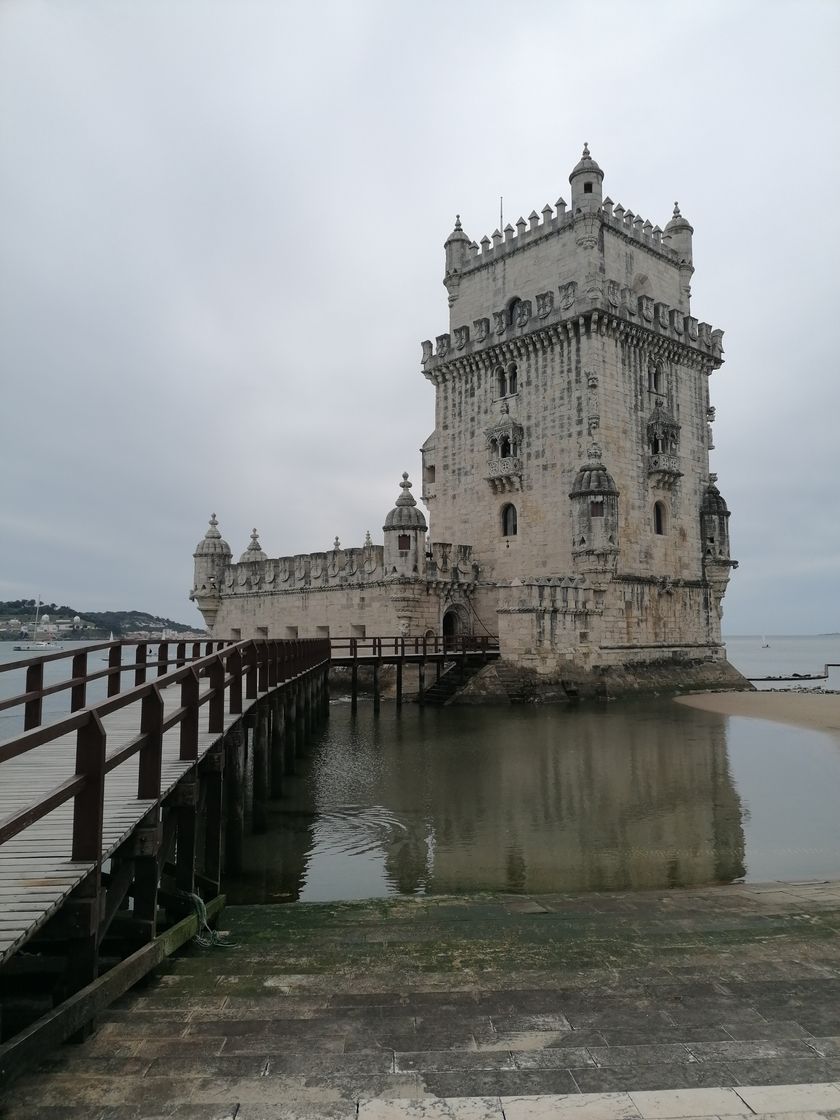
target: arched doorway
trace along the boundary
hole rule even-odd
[[[450,608],[444,613],[442,626],[444,637],[454,637],[458,635],[462,632],[461,619],[459,612],[454,608]]]

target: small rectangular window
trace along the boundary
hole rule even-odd
[[[256,629],[256,636],[259,638],[268,638],[268,627],[264,626],[258,626]]]
[[[298,626],[285,626],[285,639],[290,640],[294,640],[298,638]]]
[[[360,638],[364,638],[366,635],[366,629],[364,624],[351,624],[350,630],[351,634],[351,637]]]
[[[231,639],[234,641],[241,641],[241,628],[231,628]]]
[[[593,188],[593,184],[590,182],[586,182],[584,185],[584,193],[592,193]]]
[[[398,537],[398,550],[401,552],[408,552],[410,549],[410,538],[408,534],[400,534]]]
[[[590,501],[590,517],[604,517],[604,506],[602,502]]]
[[[319,638],[328,638],[330,635],[330,630],[329,626],[316,626],[315,631],[315,636]]]

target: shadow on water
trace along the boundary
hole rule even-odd
[[[378,719],[367,706],[353,716],[347,705],[333,704],[330,722],[287,783],[284,797],[271,805],[268,833],[246,839],[245,873],[226,885],[230,901],[334,900],[402,893],[450,893],[487,890],[535,892],[661,888],[731,881],[745,876],[744,807],[733,781],[727,747],[727,718],[663,701],[569,711],[557,708],[403,709],[384,707]]]

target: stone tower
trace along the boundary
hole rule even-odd
[[[586,147],[570,175],[571,207],[562,199],[475,243],[458,220],[446,241],[444,281],[449,303],[449,329],[423,344],[423,373],[436,387],[435,430],[423,446],[423,498],[430,512],[431,540],[469,540],[480,575],[472,603],[483,624],[500,635],[503,656],[550,676],[573,663],[583,671],[613,666],[722,659],[719,606],[730,574],[728,511],[709,473],[710,423],[708,376],[722,364],[722,333],[691,315],[692,228],[676,207],[664,230],[603,196],[604,174]]]

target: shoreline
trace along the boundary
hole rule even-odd
[[[749,692],[710,692],[675,697],[676,702],[692,707],[721,714],[768,720],[774,722],[789,724],[829,733],[840,740],[840,694],[753,691]]]

